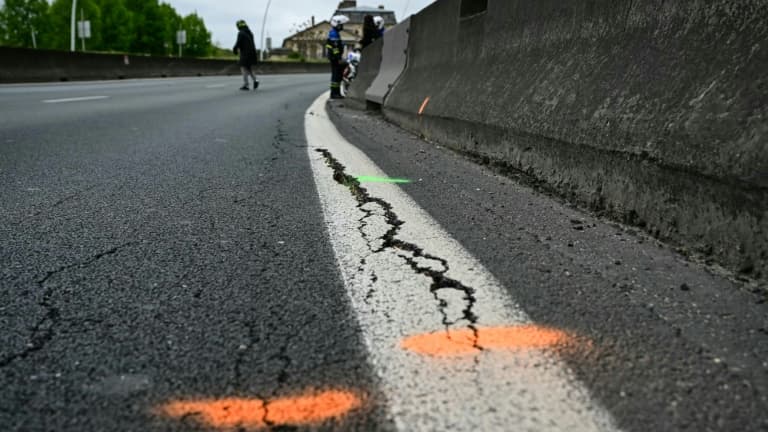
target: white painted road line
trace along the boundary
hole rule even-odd
[[[371,160],[341,136],[328,118],[325,109],[327,94],[317,99],[306,113],[305,122],[309,156],[329,235],[344,283],[364,338],[370,361],[387,399],[387,412],[400,431],[444,430],[463,431],[618,431],[610,414],[591,399],[588,392],[551,348],[535,343],[546,339],[495,278],[472,256],[395,184],[367,182],[355,197],[343,182],[360,175],[387,177]],[[444,345],[432,343],[434,335],[441,337]],[[535,334],[531,341],[526,338],[532,328]],[[335,160],[344,166],[330,167]],[[402,224],[392,225],[396,217]]]
[[[44,103],[51,104],[64,103],[75,102],[88,101],[101,100],[109,98],[109,96],[89,96],[87,97],[68,98],[60,99],[51,99],[41,101]]]
[[[217,84],[207,85],[204,87],[208,89],[221,88],[226,87],[230,85],[229,83],[225,83],[223,84]]]

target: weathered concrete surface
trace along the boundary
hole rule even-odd
[[[410,19],[407,19],[385,33],[383,40],[382,57],[381,66],[378,74],[366,92],[366,99],[379,105],[383,104],[386,97],[406,67],[407,61],[408,34],[410,26]]]
[[[239,68],[235,61],[227,60],[172,58],[109,54],[75,53],[45,50],[37,50],[18,48],[0,47],[0,83],[65,81],[76,80],[119,79],[165,77],[224,75],[235,75],[240,74]],[[260,73],[268,74],[291,73],[315,73],[328,71],[326,64],[295,63],[274,63],[264,62],[257,65],[255,69]]]
[[[366,92],[379,73],[382,60],[383,39],[379,38],[363,50],[357,77],[351,84],[347,98],[356,105],[364,107],[366,104]]]
[[[768,77],[768,1],[756,0],[711,2],[605,0],[584,2],[572,0],[489,0],[487,12],[463,19],[458,16],[460,0],[442,0],[412,18],[407,69],[383,105],[385,116],[434,140],[526,172],[551,185],[572,200],[640,226],[662,238],[685,245],[736,270],[761,278],[768,276]],[[416,115],[425,98],[431,97],[423,116]]]

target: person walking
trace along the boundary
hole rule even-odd
[[[233,49],[234,54],[239,54],[239,65],[243,75],[244,83],[240,90],[246,91],[250,90],[249,85],[249,76],[253,82],[253,89],[255,90],[259,87],[259,82],[251,67],[257,63],[257,53],[253,34],[244,20],[238,20],[236,24],[239,32],[238,33],[237,41]]]
[[[327,56],[330,62],[331,68],[331,80],[330,87],[332,99],[343,99],[341,92],[341,85],[343,74],[343,64],[342,59],[343,45],[340,32],[343,30],[343,25],[350,19],[343,15],[338,15],[331,18],[331,28],[326,44]]]

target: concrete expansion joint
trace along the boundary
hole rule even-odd
[[[54,276],[75,268],[85,268],[105,257],[116,254],[122,249],[130,246],[136,242],[128,242],[103,252],[99,253],[84,261],[65,266],[62,266],[55,270],[47,272],[45,276],[35,282],[38,288],[43,291],[43,295],[38,305],[42,307],[45,312],[43,316],[35,325],[32,329],[31,337],[24,350],[8,355],[0,360],[0,368],[4,368],[10,366],[14,361],[25,358],[33,353],[44,349],[45,345],[53,339],[55,331],[61,320],[59,309],[53,303],[52,297],[54,293],[53,287],[47,283]]]
[[[397,238],[400,229],[404,223],[394,211],[391,204],[380,198],[372,197],[356,178],[345,173],[346,168],[326,149],[316,149],[317,152],[322,154],[327,164],[333,171],[333,177],[336,182],[347,187],[358,202],[358,208],[366,214],[358,220],[358,229],[371,250],[375,254],[387,251],[393,251],[417,274],[429,277],[432,281],[430,289],[438,305],[439,312],[442,316],[442,322],[447,332],[454,325],[463,320],[468,322],[467,326],[473,333],[473,347],[480,351],[484,349],[478,344],[479,336],[477,326],[479,319],[473,310],[477,300],[475,296],[475,289],[445,275],[450,269],[449,263],[445,259],[425,253],[423,249],[415,244],[403,241]],[[439,298],[442,290],[454,290],[463,293],[462,300],[466,302],[460,319],[451,320],[447,311],[450,306],[446,300]],[[389,228],[385,234],[379,238],[371,240],[365,232],[369,219],[377,214],[371,207],[371,203],[383,211],[384,219]],[[438,271],[420,261],[438,262],[441,267]],[[366,302],[370,301],[376,291],[372,287],[366,295]],[[376,240],[382,242],[380,248],[374,248],[373,244]],[[379,278],[374,274],[370,277],[374,285]],[[365,266],[365,258],[360,265]]]

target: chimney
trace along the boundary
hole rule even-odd
[[[311,24],[313,28],[315,25],[315,16],[312,16],[311,19]]]
[[[385,9],[384,5],[379,5],[378,8],[379,10],[383,10]]]

